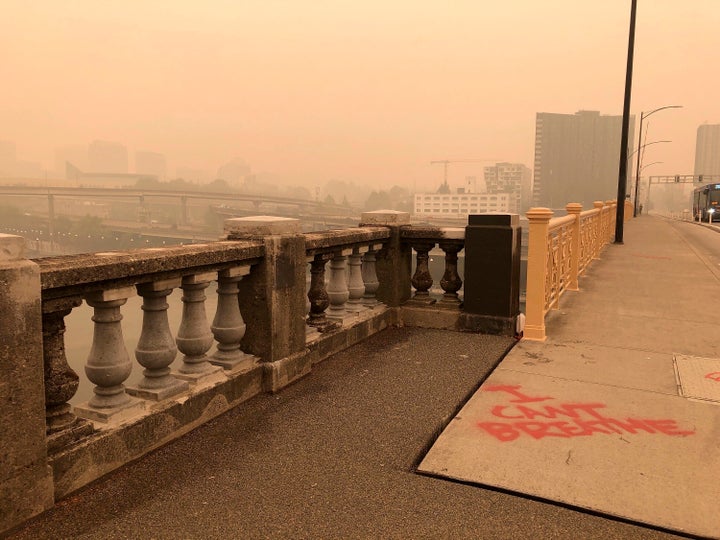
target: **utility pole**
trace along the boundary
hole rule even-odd
[[[623,244],[624,220],[624,213],[627,183],[627,163],[629,122],[631,95],[635,29],[637,0],[631,0],[631,11],[629,35],[627,63],[624,104],[623,114],[619,169],[616,213],[615,244]]]

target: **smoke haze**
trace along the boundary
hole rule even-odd
[[[630,0],[595,2],[573,0],[435,1],[253,0],[173,1],[105,0],[47,1],[4,0],[0,25],[0,140],[15,141],[18,159],[40,162],[44,170],[54,170],[54,148],[98,139],[122,142],[131,151],[155,151],[167,156],[170,177],[183,167],[204,170],[213,178],[220,166],[239,156],[256,172],[270,174],[281,182],[316,186],[335,179],[376,187],[396,184],[421,190],[437,187],[443,170],[428,162],[443,159],[493,159],[520,162],[532,168],[536,112],[574,113],[581,108],[621,115],[623,97]],[[664,161],[646,174],[692,174],[696,128],[704,122],[720,123],[716,59],[720,46],[720,1],[639,1],[632,106],[634,114],[667,105],[683,105],[683,109],[664,111],[648,120],[648,140],[668,139],[674,142],[649,148],[644,161]],[[450,182],[458,186],[465,174],[477,174],[482,164],[459,164],[451,169]]]

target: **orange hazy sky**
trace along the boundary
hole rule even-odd
[[[54,147],[99,139],[121,141],[130,150],[153,150],[167,155],[171,174],[180,165],[213,171],[237,155],[247,161],[256,172],[272,173],[283,181],[316,186],[335,178],[381,188],[396,184],[419,189],[434,188],[442,178],[441,168],[428,162],[443,159],[492,159],[521,162],[532,168],[536,111],[573,113],[582,108],[609,114],[622,114],[630,0],[204,0],[3,0],[0,27],[0,140],[15,141],[19,159],[40,161],[52,169]],[[664,161],[646,170],[647,174],[692,173],[696,130],[701,123],[720,123],[717,58],[720,47],[720,0],[639,0],[632,105],[634,114],[666,105],[683,105],[684,109],[663,111],[649,118],[649,140],[668,139],[674,142],[648,147],[645,162]],[[465,174],[481,174],[482,163],[450,166],[450,183],[460,185]]]

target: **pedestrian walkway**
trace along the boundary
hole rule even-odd
[[[442,434],[418,468],[425,473],[500,488],[685,533],[720,538],[720,482],[720,336],[716,306],[720,306],[720,269],[715,258],[688,240],[691,235],[707,235],[704,245],[720,242],[716,232],[692,224],[644,216],[626,224],[624,245],[609,245],[580,281],[580,292],[568,292],[561,298],[560,307],[546,318],[548,338],[544,343],[523,341],[511,351]]]

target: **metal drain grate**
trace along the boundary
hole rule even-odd
[[[720,405],[720,358],[707,358],[674,354],[674,366],[680,395],[689,398],[714,402]]]

